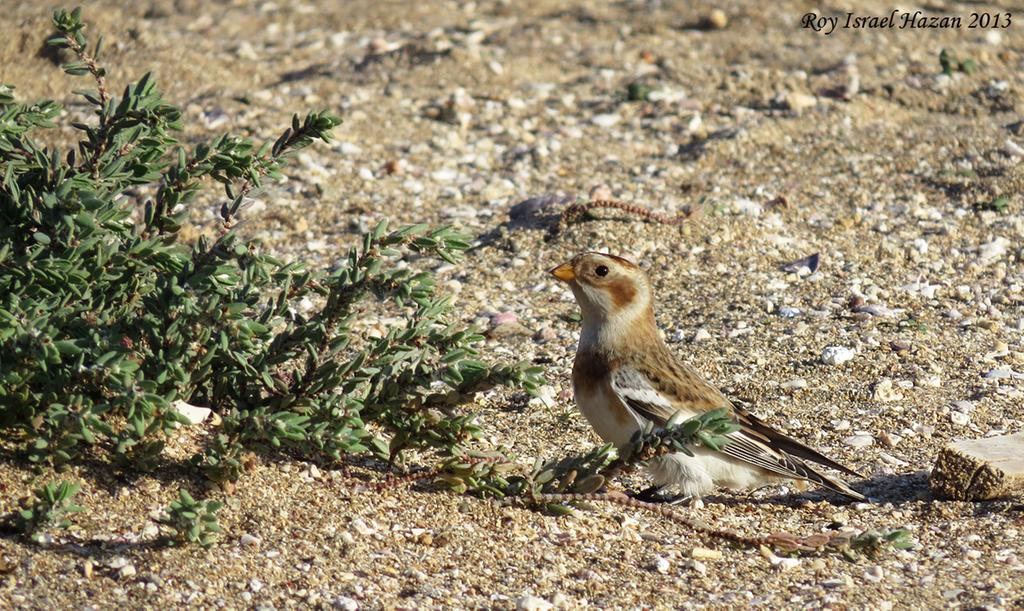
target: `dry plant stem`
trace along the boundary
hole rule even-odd
[[[86,64],[87,69],[96,81],[102,107],[104,107],[109,99],[109,94],[106,87],[105,78],[96,63],[95,59],[90,55],[72,38],[68,38],[69,47],[72,52],[76,54],[82,62]]]
[[[671,226],[677,226],[690,218],[691,214],[682,214],[675,217],[666,216],[649,210],[641,206],[617,200],[593,200],[588,202],[570,205],[562,214],[559,225],[564,226],[592,210],[602,208],[612,208],[621,210],[629,214],[643,218],[656,223]]]
[[[69,48],[84,64],[96,82],[100,101],[99,124],[99,144],[87,162],[87,166],[94,177],[98,176],[99,169],[98,164],[100,158],[106,150],[106,137],[108,126],[106,115],[107,104],[110,99],[103,73],[96,63],[95,58],[88,54],[84,48],[76,42],[72,36],[67,38]]]
[[[370,485],[370,489],[376,492],[381,492],[387,489],[395,488],[404,485],[412,484],[421,481],[434,478],[443,473],[443,468],[439,467],[432,468],[413,473],[401,475],[390,474],[382,479],[375,482]]]

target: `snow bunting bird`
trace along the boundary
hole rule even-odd
[[[650,283],[636,264],[617,256],[585,252],[549,272],[569,285],[582,311],[582,329],[572,374],[574,393],[578,407],[602,439],[621,448],[648,421],[663,427],[679,410],[687,418],[720,408],[727,408],[741,428],[728,436],[729,442],[718,452],[705,447],[694,447],[694,458],[676,452],[653,459],[648,466],[656,491],[677,493],[698,503],[701,496],[721,486],[733,489],[746,489],[789,479],[815,482],[859,501],[865,498],[840,480],[824,474],[808,463],[817,463],[856,477],[862,476],[760,421],[702,379],[696,371],[674,358],[656,328]]]

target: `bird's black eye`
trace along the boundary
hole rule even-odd
[[[603,265],[599,265],[595,270],[595,272],[598,276],[602,277],[606,276],[609,272],[609,268]]]

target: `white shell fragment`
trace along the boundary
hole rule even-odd
[[[172,405],[173,409],[183,416],[193,425],[200,424],[208,418],[212,412],[211,408],[200,407],[191,405],[183,401],[179,400]]]

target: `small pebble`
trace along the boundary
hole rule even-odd
[[[724,10],[715,8],[708,14],[707,21],[708,26],[713,29],[723,29],[727,27],[728,23],[728,17]]]
[[[876,565],[865,571],[864,576],[868,580],[876,583],[881,581],[884,577],[884,572],[881,566]]]
[[[871,446],[874,441],[872,435],[865,433],[858,433],[844,439],[844,443],[849,446],[856,448],[863,448]]]
[[[136,568],[131,564],[127,564],[118,570],[118,577],[122,579],[133,577],[137,574]]]
[[[691,558],[699,560],[717,560],[722,558],[723,554],[720,550],[703,548],[704,547],[695,547],[691,552]]]
[[[692,340],[693,343],[698,343],[709,340],[712,336],[706,329],[700,328],[695,334]]]
[[[359,609],[359,605],[357,601],[347,596],[337,596],[332,602],[332,608],[344,611],[356,611]]]
[[[808,387],[808,384],[806,380],[802,378],[797,378],[781,383],[780,387],[786,390],[791,390],[804,389]]]
[[[798,92],[791,92],[784,97],[784,104],[786,108],[800,114],[804,110],[817,106],[818,100],[816,96]]]
[[[599,114],[594,116],[591,120],[594,124],[600,127],[609,128],[614,126],[620,122],[622,118],[617,114],[609,113],[607,114]]]
[[[824,364],[831,365],[839,365],[853,359],[856,353],[852,348],[839,346],[829,346],[824,349],[821,356],[821,360]]]
[[[900,392],[891,379],[884,378],[875,384],[872,397],[874,401],[881,402],[891,402],[898,401],[904,398],[903,394]]]
[[[515,312],[505,311],[494,315],[491,319],[491,325],[495,327],[505,324],[510,324],[518,322],[518,316]]]
[[[516,607],[517,611],[546,611],[553,608],[553,604],[545,599],[531,595],[526,595],[519,598],[516,603]]]

